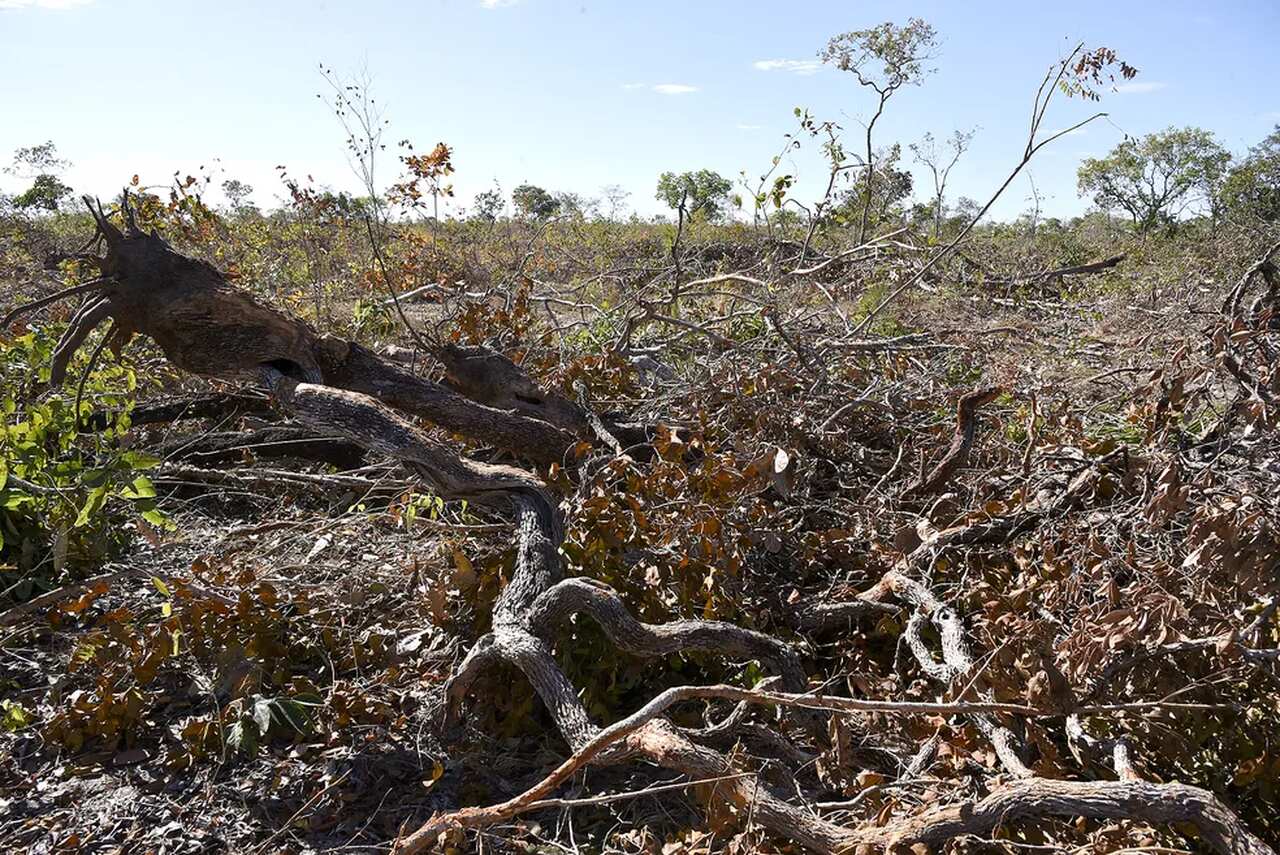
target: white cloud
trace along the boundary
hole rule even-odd
[[[772,59],[755,61],[752,67],[762,71],[772,71],[779,70],[806,76],[816,73],[821,67],[821,63],[817,60]]]
[[[640,82],[633,82],[620,85],[623,90],[639,90],[646,89],[664,95],[681,95],[700,91],[700,87],[687,84],[674,83],[652,84]]]
[[[1280,121],[1280,111],[1273,111],[1269,112],[1260,113],[1258,117],[1266,121]]]
[[[0,10],[13,10],[33,7],[52,10],[65,10],[85,6],[95,1],[93,0],[0,0]]]
[[[685,84],[665,83],[655,85],[651,88],[657,93],[667,95],[677,95],[686,94],[699,91],[699,87]]]
[[[486,9],[493,9],[509,7],[517,4],[521,0],[480,0],[480,5]]]
[[[1116,92],[1122,94],[1145,94],[1161,90],[1167,88],[1168,83],[1151,81],[1152,82],[1134,82],[1118,84],[1115,88]]]
[[[739,130],[759,130],[763,128],[763,125],[753,124],[740,123],[735,126]]]

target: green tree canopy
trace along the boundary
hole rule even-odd
[[[884,112],[888,101],[898,89],[908,85],[918,85],[929,71],[926,66],[937,43],[936,30],[924,20],[912,17],[902,27],[889,21],[869,29],[846,32],[832,37],[819,55],[821,60],[855,76],[860,85],[875,92],[878,100],[875,112],[866,123],[862,213],[858,234],[860,242],[865,239],[874,207],[875,172],[878,167],[875,161],[873,139],[875,125]]]
[[[502,213],[505,208],[505,201],[500,188],[496,184],[493,188],[476,194],[473,201],[473,213],[479,219],[491,222],[496,220]]]
[[[1224,182],[1220,199],[1223,207],[1229,216],[1273,222],[1280,221],[1280,124],[1262,142],[1250,149],[1249,154],[1231,170]]]
[[[913,190],[914,180],[911,171],[900,167],[901,147],[896,143],[888,148],[877,151],[875,157],[878,165],[873,173],[862,171],[841,197],[839,203],[833,212],[838,222],[852,223],[860,220],[866,204],[869,213],[868,221],[872,224],[882,223],[893,206],[909,198]],[[871,182],[868,188],[868,176]]]
[[[251,200],[253,192],[253,186],[233,178],[224,181],[221,186],[223,192],[227,199],[233,213],[256,213],[257,211]]]
[[[1081,195],[1091,195],[1095,203],[1104,210],[1124,210],[1130,215],[1135,225],[1142,230],[1173,222],[1190,207],[1198,202],[1212,203],[1232,156],[1209,131],[1194,127],[1170,128],[1138,139],[1126,139],[1104,157],[1086,159],[1078,169],[1078,187]]]
[[[60,180],[60,174],[70,164],[58,156],[55,144],[50,141],[40,145],[20,148],[15,153],[12,164],[3,171],[10,174],[30,179],[34,182],[28,189],[13,198],[12,203],[17,209],[57,211],[62,202],[72,193],[72,189]]]
[[[822,60],[856,76],[860,83],[883,95],[906,85],[918,84],[927,72],[926,65],[937,42],[936,31],[930,24],[920,18],[911,18],[904,26],[886,22],[872,28],[848,32],[832,37],[819,56]]]
[[[13,203],[17,208],[51,211],[57,211],[62,203],[72,192],[72,188],[62,182],[57,176],[50,174],[37,175],[31,187],[14,198]]]
[[[709,221],[717,220],[723,215],[728,205],[732,185],[730,181],[712,170],[704,169],[694,172],[675,173],[666,171],[660,175],[655,198],[674,210],[679,209],[682,204],[687,215],[691,217],[700,216]]]
[[[560,209],[561,203],[546,190],[535,185],[526,183],[518,186],[512,191],[512,202],[518,214],[531,219],[545,219],[555,215]]]

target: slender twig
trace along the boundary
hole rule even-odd
[[[754,771],[735,774],[697,779],[654,786],[627,792],[572,799],[544,799],[531,803],[528,807],[529,812],[552,808],[567,808],[585,806],[595,806],[654,795],[661,793],[686,789],[693,787],[750,777],[755,777]]]
[[[416,343],[427,353],[434,352],[435,346],[426,341],[418,331],[410,322],[401,305],[398,294],[390,276],[373,228],[372,219],[367,213],[364,218],[371,249],[400,320]]]
[[[114,278],[102,277],[81,284],[64,289],[47,296],[16,307],[3,317],[0,321],[0,329],[6,328],[21,315],[34,311],[66,298],[87,292],[99,290],[115,282]]]

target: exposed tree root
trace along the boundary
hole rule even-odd
[[[355,344],[319,335],[307,324],[259,303],[246,293],[229,285],[212,266],[176,253],[161,237],[134,229],[127,194],[122,202],[127,225],[123,232],[86,198],[108,251],[101,264],[105,274],[97,292],[74,317],[53,357],[51,384],[61,384],[70,357],[99,323],[111,317],[120,329],[121,343],[136,331],[151,336],[175,365],[194,374],[231,379],[256,379],[264,365],[294,379],[362,392],[455,432],[510,449],[544,463],[560,460],[578,437],[542,419],[491,407],[411,374]]]
[[[72,357],[98,325],[111,316],[111,305],[109,299],[101,298],[86,303],[73,317],[67,329],[57,344],[51,358],[49,384],[56,387],[64,381],[68,365]]]

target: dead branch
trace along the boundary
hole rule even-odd
[[[324,462],[345,470],[360,467],[365,459],[365,449],[343,438],[321,436],[314,432],[291,425],[269,425],[249,431],[220,431],[172,436],[151,449],[157,456],[174,461],[182,460],[205,466],[245,459],[250,456],[260,458],[286,457]]]
[[[137,406],[129,412],[131,425],[143,425],[172,422],[190,419],[223,418],[233,418],[243,414],[259,414],[271,412],[272,408],[268,398],[260,394],[255,395],[238,392],[228,392],[197,395],[160,403]],[[105,430],[113,421],[112,415],[105,411],[96,411],[84,419],[84,427],[88,430]]]
[[[1210,848],[1223,855],[1274,855],[1274,850],[1248,831],[1234,814],[1207,790],[1183,784],[1159,784],[1140,781],[1082,782],[1032,778],[1003,785],[981,800],[927,810],[918,816],[903,818],[860,838],[860,842],[888,848],[916,843],[937,847],[961,835],[989,836],[997,827],[1013,821],[1053,816],[1098,819],[1123,819],[1154,824],[1193,824]]]
[[[60,290],[55,293],[16,307],[6,314],[0,321],[0,329],[8,328],[18,317],[37,310],[51,304],[76,295],[100,290],[104,287],[107,280],[102,278],[98,278],[87,282]]]
[[[38,596],[28,601],[11,607],[0,614],[0,626],[11,625],[27,615],[80,596],[91,590],[100,589],[105,590],[117,581],[145,574],[147,569],[137,566],[130,566],[118,570],[98,575],[77,583],[61,586]]]
[[[977,410],[1000,395],[1004,391],[997,386],[973,391],[961,397],[958,403],[956,425],[951,445],[944,456],[928,475],[912,483],[905,488],[904,495],[925,495],[939,491],[967,463],[969,453],[975,439],[977,423]]]
[[[1084,264],[1069,266],[1006,278],[984,278],[984,284],[997,285],[1009,285],[1028,284],[1077,275],[1090,275],[1106,271],[1115,267],[1125,260],[1127,254],[1121,253],[1109,258]]]
[[[412,482],[400,479],[380,481],[354,475],[334,474],[320,474],[261,468],[243,468],[232,471],[169,463],[158,468],[154,480],[159,484],[185,485],[196,484],[211,484],[232,486],[259,493],[276,494],[300,488],[325,491],[355,491],[363,494],[390,493],[401,493],[412,487]]]

